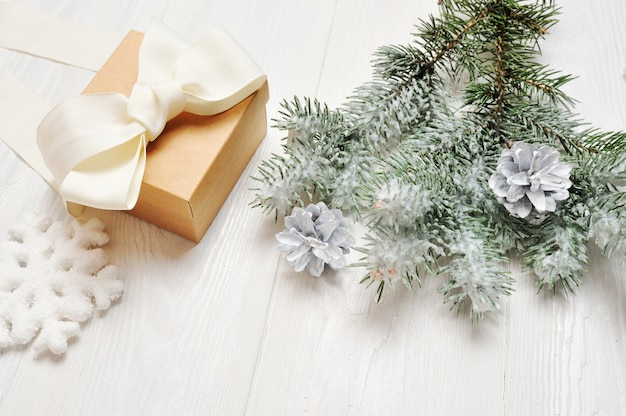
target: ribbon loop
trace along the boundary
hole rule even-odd
[[[37,142],[43,157],[71,214],[76,215],[83,206],[112,210],[129,210],[137,201],[145,167],[147,143],[157,138],[169,120],[184,111],[206,116],[227,110],[260,88],[267,78],[260,68],[225,30],[217,29],[191,47],[177,33],[155,21],[146,32],[139,54],[138,77],[129,98],[117,93],[91,94],[79,96],[61,103],[50,111],[40,124],[37,133]]]

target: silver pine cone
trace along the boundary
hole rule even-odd
[[[310,204],[304,209],[296,206],[293,210],[292,215],[285,217],[285,230],[275,235],[279,243],[278,249],[287,253],[287,261],[298,273],[306,268],[314,276],[319,277],[327,264],[335,270],[345,266],[345,254],[349,252],[349,248],[356,242],[347,230],[346,223],[340,210],[336,209],[329,210],[323,202],[315,204]]]
[[[569,178],[572,165],[559,161],[560,154],[556,149],[546,146],[539,148],[523,142],[516,142],[511,149],[504,150],[498,161],[496,172],[489,178],[489,185],[499,200],[512,215],[532,221],[542,220],[546,213],[555,211],[557,203],[568,198],[572,183]]]

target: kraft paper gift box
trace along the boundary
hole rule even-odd
[[[162,134],[148,145],[146,167],[137,205],[128,213],[195,242],[199,242],[211,224],[267,132],[267,123],[265,106],[269,98],[267,81],[260,89],[225,112],[212,116],[199,116],[184,112],[168,122]],[[129,96],[137,77],[138,53],[143,37],[143,33],[131,31],[85,89],[83,93],[119,92]]]

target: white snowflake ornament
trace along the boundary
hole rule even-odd
[[[123,285],[119,279],[117,267],[108,264],[107,256],[100,247],[110,241],[104,230],[105,225],[101,220],[94,218],[83,224],[75,220],[68,222],[53,222],[47,217],[39,217],[28,223],[16,225],[9,230],[9,239],[0,244],[0,348],[29,343],[34,339],[32,348],[37,354],[48,350],[56,355],[66,352],[68,339],[78,336],[81,323],[90,318],[94,310],[105,310],[122,295]]]

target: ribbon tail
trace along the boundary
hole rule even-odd
[[[38,123],[46,114],[50,110],[50,106],[41,99],[31,90],[14,77],[8,74],[0,79],[0,138],[58,192],[54,177],[50,170],[48,169],[36,143],[36,131]]]
[[[109,32],[85,25],[65,21],[41,14],[22,7],[12,2],[0,1],[0,47],[27,53],[32,55],[94,71],[98,71],[123,38],[122,34]]]

